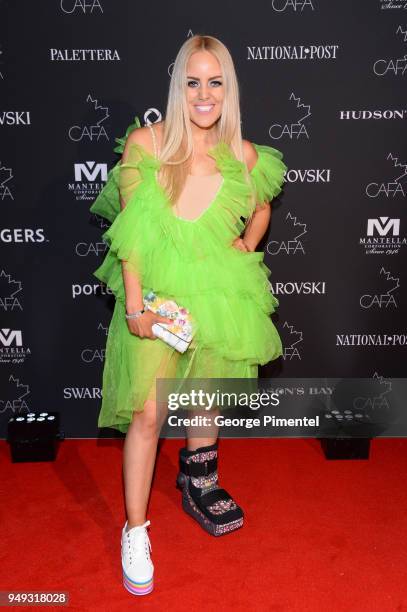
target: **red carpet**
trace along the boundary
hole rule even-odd
[[[8,443],[0,441],[2,502],[1,507],[2,542],[0,590],[68,591],[70,596],[69,610],[123,611],[136,609],[185,611],[190,610],[317,611],[344,612],[375,611],[386,612],[407,610],[407,489],[406,485],[407,439],[377,439],[372,442],[370,461],[326,461],[317,441],[312,439],[242,440],[220,439],[220,484],[233,495],[245,510],[245,526],[238,531],[219,538],[208,535],[181,508],[181,493],[175,487],[178,448],[182,445],[182,440],[161,440],[148,516],[151,521],[149,532],[155,569],[155,590],[145,597],[134,597],[123,588],[120,561],[120,533],[125,520],[122,495],[121,456],[122,441],[68,440],[62,443],[56,462],[11,464]]]

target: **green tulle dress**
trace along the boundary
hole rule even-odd
[[[258,203],[270,201],[281,192],[286,165],[282,161],[282,152],[272,147],[254,144],[258,154],[257,162],[250,172],[250,185],[244,180],[244,163],[237,160],[228,144],[221,141],[207,153],[214,159],[223,181],[213,201],[196,220],[177,218],[165,192],[158,182],[156,173],[162,162],[137,143],[131,144],[126,164],[120,161],[109,171],[106,184],[89,210],[107,219],[112,224],[102,237],[109,247],[103,262],[92,274],[110,288],[117,298],[107,337],[102,389],[102,404],[98,421],[98,427],[110,427],[126,433],[134,411],[142,411],[145,399],[155,399],[155,378],[257,378],[259,364],[263,365],[283,355],[281,339],[270,317],[280,303],[272,293],[268,278],[271,273],[263,261],[264,252],[244,252],[230,245],[244,230],[244,220],[253,210],[249,195],[253,189]],[[197,327],[192,343],[185,353],[178,352],[159,339],[140,338],[129,332],[125,316],[125,293],[120,260],[126,260],[139,274],[144,295],[150,289],[160,296],[171,298],[190,310]],[[129,133],[141,124],[137,116],[114,151],[121,154]],[[119,192],[126,204],[121,211]]]

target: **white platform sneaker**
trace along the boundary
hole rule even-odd
[[[154,566],[150,558],[151,546],[146,527],[151,524],[149,519],[143,524],[132,528],[127,531],[128,520],[122,530],[121,551],[123,575],[123,583],[126,589],[131,593],[137,595],[144,595],[150,593],[153,589],[153,580]]]

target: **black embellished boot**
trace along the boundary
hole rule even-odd
[[[238,506],[229,493],[225,489],[218,487],[217,458],[218,442],[212,445],[199,448],[193,451],[189,451],[184,447],[179,450],[179,463],[180,469],[176,482],[177,487],[182,490],[182,508],[195,519],[209,533],[215,536],[220,536],[242,527],[244,514],[242,509]]]

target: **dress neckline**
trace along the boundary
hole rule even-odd
[[[140,163],[150,168],[153,172],[155,180],[155,185],[161,195],[167,206],[167,214],[178,223],[190,225],[196,225],[214,210],[218,205],[229,188],[230,182],[234,183],[239,182],[238,176],[242,173],[245,167],[245,163],[237,160],[231,150],[231,146],[221,139],[217,144],[210,148],[206,153],[215,160],[216,166],[220,171],[216,174],[221,176],[221,180],[216,193],[213,199],[200,215],[194,219],[187,219],[174,214],[173,205],[164,189],[158,181],[158,172],[162,165],[162,160],[156,157],[142,145],[133,142],[130,146],[134,147],[141,155]],[[206,178],[213,175],[201,175]],[[187,175],[190,176],[198,176],[196,175]]]
[[[170,204],[170,214],[176,219],[182,222],[191,223],[195,223],[205,216],[208,211],[213,208],[225,186],[225,178],[220,171],[218,174],[221,176],[221,182],[212,200],[201,212],[198,216],[192,219],[185,218],[176,214],[175,213],[176,209],[176,205],[172,205],[167,198],[167,203]]]

